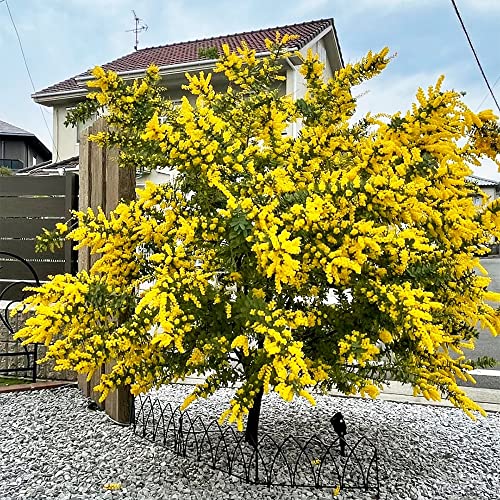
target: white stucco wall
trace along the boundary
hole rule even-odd
[[[333,70],[326,55],[326,51],[325,47],[324,40],[319,40],[315,45],[312,51],[316,51],[320,56],[320,60],[325,64],[324,77],[326,80],[330,79],[333,75]]]
[[[300,72],[300,65],[295,65],[292,70],[291,61],[289,66],[285,66],[287,69],[286,74],[287,78],[286,83],[286,94],[294,97],[294,99],[299,99],[304,98],[307,90],[306,82],[304,77]],[[327,80],[333,76],[333,72],[327,57],[324,42],[320,39],[310,47],[313,53],[318,53],[320,57],[320,61],[325,65],[324,72],[324,79]],[[290,126],[287,132],[291,135],[295,137],[300,129],[301,125],[300,120],[297,124]],[[307,56],[307,50],[303,52],[303,56]]]
[[[299,72],[300,66],[296,66],[294,71],[289,67],[287,69],[287,83],[286,81],[287,94],[291,94],[296,98],[303,98],[307,90],[304,77]],[[326,56],[326,49],[323,40],[319,40],[311,46],[312,52],[319,54],[321,62],[325,65],[324,74],[324,79],[327,80],[332,77],[333,73],[332,69]],[[303,51],[304,58],[307,54],[307,50]],[[294,82],[294,74],[295,72],[295,80]]]
[[[492,201],[496,199],[497,197],[497,192],[495,187],[485,187],[485,186],[481,188],[484,193],[488,196],[488,201]]]
[[[72,108],[67,105],[53,106],[53,133],[54,143],[53,162],[70,158],[79,155],[79,146],[77,138],[77,129],[70,126],[65,128],[64,123],[67,112]]]

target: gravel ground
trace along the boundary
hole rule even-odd
[[[76,389],[67,388],[59,390],[0,394],[0,500],[52,499],[77,500],[118,498],[131,500],[182,499],[283,499],[332,498],[331,490],[321,490],[247,485],[236,479],[198,464],[188,458],[180,458],[161,446],[144,440],[133,434],[132,429],[113,425],[105,415],[88,409],[87,402]],[[275,433],[322,434],[330,432],[329,417],[340,410],[344,415],[349,431],[376,438],[382,454],[382,498],[390,500],[500,500],[500,414],[493,414],[473,422],[456,409],[344,398],[319,397],[317,406],[312,408],[301,401],[288,405],[273,396],[263,401],[261,428]],[[193,404],[189,410],[191,414],[217,415],[231,394],[228,390],[218,392],[211,400]],[[156,397],[174,404],[180,403],[191,388],[185,386],[171,386],[155,393]],[[366,493],[343,491],[338,499],[367,499]],[[109,483],[120,483],[121,489],[109,492],[102,487]]]

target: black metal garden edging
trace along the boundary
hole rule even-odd
[[[343,457],[340,450],[341,438],[333,433],[324,436],[314,435],[307,437],[292,435],[287,436],[273,435],[263,430],[259,431],[258,445],[254,447],[244,441],[244,433],[238,432],[230,425],[220,425],[215,418],[207,421],[199,416],[191,417],[189,413],[149,395],[140,395],[135,402],[133,427],[136,434],[151,441],[158,442],[181,456],[193,458],[208,465],[212,468],[232,475],[247,483],[271,486],[279,486],[352,489],[373,490],[375,498],[380,498],[379,465],[379,452],[371,440],[364,436],[345,435],[345,452]]]
[[[36,343],[31,346],[22,346],[21,342],[15,339],[14,336],[16,329],[10,316],[10,312],[18,300],[20,290],[23,296],[27,296],[31,292],[22,291],[26,286],[40,286],[40,282],[37,274],[34,268],[28,261],[21,257],[10,252],[0,251],[0,256],[9,260],[18,262],[29,271],[33,279],[25,279],[13,281],[1,279],[2,264],[0,261],[0,328],[5,328],[6,332],[7,338],[0,341],[2,345],[6,348],[6,353],[0,348],[0,362],[4,359],[25,358],[25,363],[21,367],[17,362],[13,366],[7,363],[7,367],[0,366],[0,374],[12,374],[27,373],[31,372],[31,380],[36,383],[37,373],[37,363],[38,347]],[[18,348],[13,352],[7,348],[11,345],[15,345]]]

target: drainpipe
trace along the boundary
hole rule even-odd
[[[297,70],[296,66],[293,65],[289,58],[285,58],[285,60],[289,67],[291,68],[292,72],[292,96],[295,100],[297,98],[296,93],[297,95],[297,74],[298,70]],[[297,137],[297,124],[298,123],[294,122],[291,127],[292,127],[292,137],[295,138]]]

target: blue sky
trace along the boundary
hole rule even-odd
[[[377,50],[387,45],[397,55],[383,75],[354,92],[360,94],[359,111],[392,112],[408,108],[418,87],[433,84],[441,73],[446,75],[445,86],[467,92],[465,100],[472,109],[489,108],[494,107],[449,0],[239,0],[162,0],[7,0],[21,38],[30,70],[37,90],[133,51],[134,37],[128,30],[134,27],[132,8],[150,29],[140,34],[139,48],[330,17],[334,18],[345,62],[354,61],[369,50]],[[50,147],[51,141],[39,107],[31,99],[32,90],[5,2],[0,1],[0,51],[3,73],[0,85],[0,119],[33,132]],[[500,58],[499,54],[500,0],[456,0],[491,85],[499,78],[495,90],[500,99]],[[500,179],[500,175],[494,166],[486,165],[475,171],[478,176]],[[44,108],[43,113],[51,129],[51,108]]]

